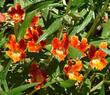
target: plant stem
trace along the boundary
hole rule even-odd
[[[72,4],[72,0],[69,0],[68,5],[66,10],[66,14],[68,14],[69,11]]]
[[[86,36],[87,39],[95,30],[99,21],[99,15],[97,15],[95,20],[94,20],[93,24],[90,29]]]
[[[79,87],[79,91],[81,91],[84,81],[87,77],[89,74],[91,70],[91,68],[88,68],[88,70],[86,74],[85,73],[84,78],[83,83],[82,81]]]
[[[32,95],[38,90],[35,89],[28,95]]]
[[[17,39],[18,37],[17,38],[18,35],[18,30],[19,26],[18,28],[18,23],[14,23],[14,33]]]

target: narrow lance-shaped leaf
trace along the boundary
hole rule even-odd
[[[105,95],[105,89],[104,84],[103,84],[101,89],[99,95]]]
[[[65,80],[60,82],[60,86],[65,87],[63,88],[67,88],[73,86],[74,86],[75,82],[74,80]]]
[[[101,48],[103,51],[109,55],[110,55],[110,50],[106,49],[103,49]]]
[[[6,92],[7,91],[9,90],[8,87],[6,79],[7,74],[10,67],[11,61],[9,61],[9,62],[5,68],[5,69],[0,72],[0,80],[3,85],[3,86]]]
[[[27,29],[29,25],[32,20],[33,17],[36,13],[36,11],[33,11],[33,12],[26,14],[26,16],[23,23],[22,24],[20,28],[19,33],[18,39],[20,39],[24,37],[26,30]]]
[[[69,48],[69,56],[73,58],[80,58],[82,55],[82,53],[77,49],[71,46]]]
[[[89,23],[91,20],[93,16],[93,12],[92,9],[84,20],[83,23],[77,26],[75,26],[73,30],[70,34],[70,36],[76,33],[78,33],[84,29]]]
[[[55,32],[61,27],[62,23],[61,18],[57,19],[56,19],[45,32],[42,36],[41,35],[37,42],[38,43],[42,40],[44,40],[50,35]]]
[[[103,23],[103,28],[101,37],[104,38],[110,37],[110,26],[109,28],[110,22],[110,18],[107,23]]]
[[[52,0],[48,1],[50,0],[46,1],[43,1],[32,4],[28,5],[30,6],[25,7],[27,13],[37,9],[37,11],[42,9],[43,8],[47,7],[48,5],[53,3],[53,1]]]
[[[90,90],[90,92],[92,92],[98,89],[101,89],[102,85],[103,85],[104,81],[102,81],[99,83]]]
[[[9,93],[12,95],[16,95],[16,94],[21,92],[25,90],[38,84],[39,83],[31,83],[33,84],[28,84],[22,85],[18,87],[12,89]]]

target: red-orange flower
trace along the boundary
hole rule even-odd
[[[91,45],[89,50],[88,57],[91,59],[90,64],[91,68],[95,68],[101,71],[102,70],[106,67],[107,63],[107,62],[105,58],[107,55],[105,52],[100,49],[96,50],[95,46]],[[107,48],[107,43],[105,42],[100,42],[102,43],[98,46],[101,48]]]
[[[6,18],[6,16],[2,13],[0,13],[0,23],[5,22]]]
[[[86,38],[82,38],[82,40],[80,42],[77,35],[76,37],[75,35],[71,37],[70,43],[73,47],[78,49],[85,55],[84,51],[85,52],[88,48],[87,38],[86,40]]]
[[[47,83],[47,75],[44,71],[40,69],[39,65],[35,63],[32,63],[30,68],[30,72],[29,73],[31,77],[30,81],[31,83],[36,82],[39,84],[35,86],[35,89],[39,90],[44,84],[46,81]]]
[[[81,71],[81,70],[83,66],[82,62],[80,60],[76,60],[75,64],[72,64],[74,63],[70,61],[69,60],[68,65],[65,66],[64,69],[65,74],[67,75],[69,79],[79,81],[77,82],[81,82],[83,79],[83,75],[78,72]]]
[[[9,41],[6,45],[6,48],[7,46],[9,50],[7,52],[6,50],[6,55],[10,57],[13,61],[15,63],[25,58],[26,54],[25,55],[26,44],[24,40],[22,39],[18,42],[16,42],[16,40],[15,35],[10,35],[9,37]]]
[[[42,27],[40,26],[36,26],[38,27],[29,27],[27,30],[24,38],[28,40],[34,40],[36,42],[41,35],[43,34]]]
[[[61,42],[58,38],[54,38],[52,42],[52,48],[51,53],[60,59],[61,61],[65,59],[64,58],[67,56],[68,52],[69,44],[69,39],[67,33],[64,33],[63,36],[63,38]]]
[[[28,40],[27,47],[30,53],[31,52],[38,52],[44,48],[46,43],[46,41],[42,40],[44,41],[41,41],[37,44],[36,42],[41,35],[43,34],[41,26],[39,26],[35,27],[36,28],[32,27],[28,28],[26,32],[25,39],[27,39]]]
[[[22,22],[24,18],[25,13],[24,8],[23,10],[19,4],[15,4],[17,5],[14,7],[10,7],[8,11],[8,15],[9,14],[11,19],[16,23],[18,22]]]

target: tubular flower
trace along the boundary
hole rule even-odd
[[[16,40],[15,35],[10,35],[9,37],[9,41],[6,45],[6,48],[7,46],[9,50],[7,52],[6,50],[6,55],[10,57],[13,61],[15,63],[25,58],[26,54],[25,55],[26,44],[24,40],[22,39],[18,42],[16,42]]]
[[[65,74],[67,75],[69,79],[79,81],[77,82],[81,82],[83,79],[82,73],[81,75],[79,72],[79,70],[80,72],[83,66],[82,62],[79,60],[78,59],[75,63],[74,65],[73,62],[69,61],[68,63],[69,64],[65,66],[64,69]]]
[[[10,17],[15,23],[22,22],[24,18],[25,13],[24,9],[21,9],[21,6],[18,4],[17,3],[15,7],[10,7],[8,11],[8,13]]]
[[[86,38],[82,38],[82,40],[80,42],[77,35],[76,37],[75,35],[71,37],[70,44],[71,45],[75,48],[79,49],[85,56],[85,53],[84,52],[88,49],[88,45],[87,40]]]
[[[69,39],[67,33],[64,33],[63,36],[63,38],[61,42],[58,38],[54,38],[52,42],[52,48],[51,53],[60,59],[61,61],[65,59],[64,58],[67,56],[68,52],[69,44]]]
[[[31,66],[29,73],[31,77],[30,82],[29,80],[30,83],[37,82],[39,84],[35,86],[35,89],[39,90],[43,85],[43,84],[47,82],[47,74],[42,70],[40,68],[38,64],[32,63]]]
[[[107,63],[106,59],[105,58],[107,55],[105,52],[100,49],[96,50],[95,46],[91,45],[89,50],[88,57],[91,59],[90,64],[91,68],[95,68],[101,71],[102,70],[106,67]],[[107,48],[107,43],[105,42],[101,42],[99,46],[101,48]]]
[[[36,43],[36,42],[41,35],[43,34],[42,29],[40,26],[37,26],[37,28],[32,27],[28,28],[26,32],[25,39],[27,39],[28,40],[27,47],[30,53],[31,52],[38,52],[44,48],[46,43],[46,41],[45,40],[41,41],[37,44]]]

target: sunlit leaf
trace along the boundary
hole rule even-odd
[[[36,11],[32,11],[34,12],[31,12],[27,14],[26,15],[24,20],[20,28],[19,33],[18,39],[20,39],[24,37],[26,30],[28,27],[33,17],[34,15],[35,17]]]
[[[82,53],[77,49],[71,46],[69,48],[69,56],[72,58],[80,58],[82,55]]]
[[[105,88],[103,84],[102,87],[100,91],[99,95],[105,95]]]
[[[56,19],[49,27],[42,36],[41,35],[37,42],[39,43],[40,41],[44,40],[50,35],[55,32],[61,27],[62,23],[61,19]]]
[[[101,89],[102,85],[103,85],[104,81],[102,81],[99,83],[90,90],[90,92],[92,92],[98,89]]]
[[[104,38],[110,37],[110,26],[109,28],[110,23],[110,19],[105,23],[103,23],[103,28],[101,37]]]
[[[27,13],[33,11],[33,10],[37,10],[37,11],[42,9],[43,8],[47,7],[48,5],[53,3],[53,1],[52,0],[48,1],[50,0],[46,1],[43,1],[31,4],[29,6],[25,7]]]
[[[93,11],[91,10],[84,20],[81,24],[74,27],[72,33],[71,31],[70,36],[72,36],[74,34],[78,33],[84,29],[90,22],[93,17]]]
[[[34,86],[38,84],[39,83],[31,83],[33,84],[28,84],[22,85],[18,87],[12,89],[9,93],[12,95],[19,95],[17,94],[25,90]]]
[[[76,81],[70,80],[65,80],[60,82],[60,86],[65,87],[63,88],[68,88],[72,86],[74,86],[75,82]]]

